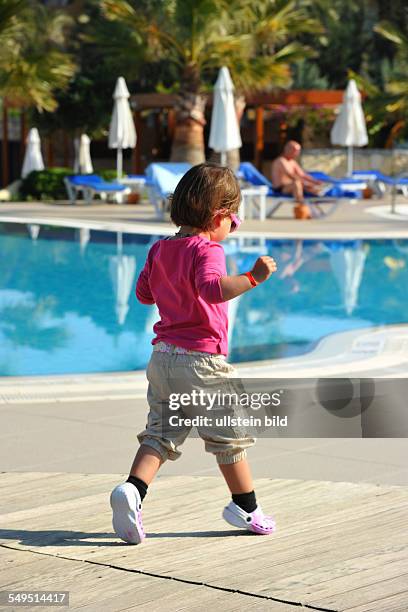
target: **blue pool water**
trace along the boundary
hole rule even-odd
[[[121,371],[145,368],[151,352],[152,326],[157,319],[155,306],[143,306],[136,301],[133,289],[138,274],[143,266],[148,248],[158,237],[91,230],[88,236],[86,230],[42,226],[36,239],[37,228],[21,224],[2,223],[0,227],[1,264],[0,269],[0,375],[6,376]],[[231,316],[230,361],[234,362],[291,356],[307,352],[322,338],[331,333],[376,325],[408,323],[408,240],[309,241],[242,239],[225,243],[229,273],[248,271],[259,254],[271,254],[278,263],[278,273],[268,282],[242,296],[230,306]]]

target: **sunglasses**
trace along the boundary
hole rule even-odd
[[[235,213],[229,213],[228,210],[224,209],[220,209],[218,210],[217,210],[214,216],[220,214],[224,214],[225,216],[229,216],[231,220],[231,224],[230,233],[232,233],[236,231],[239,227],[241,225],[242,221]]]
[[[230,233],[232,233],[236,231],[239,227],[241,225],[242,221],[236,214],[232,213],[230,215],[231,220],[231,224]]]

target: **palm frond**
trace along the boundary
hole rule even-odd
[[[386,21],[382,21],[374,27],[374,31],[376,32],[388,40],[394,43],[404,50],[408,55],[408,37],[401,31],[392,24]]]
[[[56,106],[55,91],[63,89],[67,86],[75,70],[75,65],[72,57],[65,52],[64,44],[67,27],[72,23],[71,19],[59,11],[49,11],[44,7],[25,3],[23,8],[12,19],[12,29],[4,30],[0,41],[2,45],[2,52],[0,56],[0,94],[10,100],[26,106],[34,105],[40,110],[54,110]],[[4,7],[5,1],[0,2]]]
[[[12,32],[19,17],[27,10],[29,6],[27,0],[0,0],[0,37],[8,35]]]
[[[145,42],[144,54],[147,61],[152,62],[165,59],[178,69],[180,86],[203,87],[205,76],[211,74],[222,65],[229,65],[238,83],[238,88],[247,89],[249,83],[255,88],[271,87],[271,83],[286,87],[290,82],[290,63],[311,54],[311,49],[295,41],[295,37],[301,32],[321,33],[321,27],[307,12],[308,0],[301,5],[295,0],[163,0],[162,9],[146,18],[146,14],[136,9],[134,4],[123,0],[102,0],[99,4],[107,19],[118,22],[138,33]]]

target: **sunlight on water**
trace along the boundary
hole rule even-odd
[[[0,376],[121,371],[145,368],[151,352],[152,327],[158,316],[156,308],[139,304],[134,295],[135,282],[144,263],[149,246],[160,237],[79,229],[1,223],[0,313]],[[302,354],[308,351],[323,337],[332,333],[377,325],[408,323],[408,240],[304,241],[252,239],[237,238],[225,244],[229,273],[234,274],[249,270],[259,254],[271,254],[278,263],[278,272],[271,280],[230,303],[230,362],[258,360]]]

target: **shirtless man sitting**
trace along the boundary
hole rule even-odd
[[[298,207],[302,207],[309,212],[303,216],[311,217],[310,212],[304,202],[304,192],[306,191],[314,195],[319,195],[319,188],[323,183],[315,179],[310,175],[304,172],[296,160],[299,156],[301,151],[301,145],[297,142],[292,140],[287,142],[281,155],[272,163],[272,183],[275,191],[285,194],[293,195]]]

